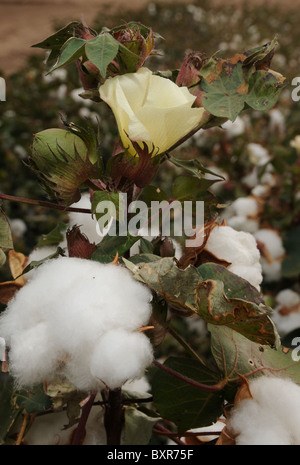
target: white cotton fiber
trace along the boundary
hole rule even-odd
[[[95,348],[91,360],[91,372],[95,378],[98,378],[112,389],[122,385],[129,379],[141,377],[145,367],[151,364],[153,358],[152,347],[150,341],[143,333],[137,332],[130,332],[121,328],[107,332],[101,339]]]
[[[300,445],[300,387],[291,380],[265,376],[262,376],[250,381],[250,391],[253,398],[241,400],[231,411],[227,427],[236,437],[236,445]]]
[[[94,261],[77,258],[61,257],[48,261],[36,269],[32,277],[9,304],[0,317],[0,333],[10,347],[10,368],[18,383],[30,385],[56,375],[55,369],[80,389],[96,388],[98,381],[90,372],[90,360],[95,348],[108,331],[122,329],[131,332],[148,323],[151,313],[151,292],[143,285],[133,279],[129,271],[122,266],[110,264],[101,264]]]
[[[237,231],[228,226],[217,226],[213,228],[205,246],[205,249],[221,260],[225,260],[231,264],[227,269],[229,270],[250,282],[253,286],[260,290],[259,284],[261,283],[262,279],[260,260],[260,254],[253,236],[249,233],[241,231]]]
[[[97,227],[98,226],[96,218],[91,214],[87,213],[73,212],[69,212],[69,227],[76,225],[80,227],[80,231],[86,235],[91,243],[97,244],[101,242],[102,238]],[[80,200],[76,203],[72,204],[71,207],[86,209],[91,209],[91,205],[90,196],[88,193],[83,193]]]

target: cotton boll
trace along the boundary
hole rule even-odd
[[[14,219],[9,219],[9,222],[12,234],[15,238],[22,238],[27,230],[27,226],[25,222],[21,219],[18,218]]]
[[[262,280],[260,261],[260,254],[253,236],[249,233],[241,231],[237,231],[228,226],[216,226],[212,230],[205,246],[205,249],[221,260],[225,260],[231,264],[227,269],[237,274],[241,272],[243,278],[245,275],[252,280],[248,281],[260,291],[259,285]],[[248,269],[246,273],[246,268]]]
[[[271,229],[259,229],[254,235],[257,240],[265,245],[272,259],[276,260],[282,257],[285,253],[285,248],[284,250],[282,239],[278,232]]]
[[[243,231],[245,232],[252,233],[256,232],[259,228],[259,224],[258,220],[244,216],[241,215],[237,215],[232,217],[227,220],[227,225],[238,231]]]
[[[271,264],[265,259],[261,256],[261,262],[264,279],[265,282],[275,282],[280,280],[282,275],[281,272],[281,261],[279,260],[273,260]]]
[[[236,443],[239,445],[243,444],[248,445],[300,445],[300,388],[297,384],[290,380],[266,376],[262,376],[250,381],[250,390],[252,398],[242,400],[232,409],[227,426],[236,437]]]
[[[248,196],[250,197],[241,197],[235,200],[232,204],[233,207],[235,211],[236,215],[249,216],[249,217],[253,216],[257,216],[259,208],[257,200],[255,198]]]
[[[258,197],[262,197],[266,196],[269,192],[269,188],[268,185],[261,184],[257,184],[251,191],[251,194]]]
[[[242,178],[243,185],[244,183],[249,189],[253,188],[258,184],[259,180],[257,171],[257,167],[253,167],[255,168],[248,174]]]
[[[275,298],[276,304],[277,304],[272,315],[272,318],[276,326],[281,337],[298,328],[300,328],[300,298],[299,294],[294,291],[290,289],[285,289],[280,291]]]
[[[262,277],[261,272],[262,271],[261,267],[262,266],[258,263],[255,264],[251,266],[233,265],[229,267],[231,272],[241,277],[249,282],[258,290],[260,290],[260,285],[262,281]]]
[[[92,356],[90,368],[93,376],[101,380],[112,389],[122,386],[127,380],[142,376],[145,368],[151,364],[153,359],[152,347],[150,341],[143,333],[137,332],[129,332],[121,328],[119,328],[108,332],[103,336],[97,345]]]
[[[270,130],[273,132],[278,132],[279,134],[283,134],[285,130],[285,120],[284,116],[280,110],[275,108],[269,111],[270,120],[269,124],[270,126]]]
[[[233,413],[228,423],[228,427],[233,434],[237,435],[236,440],[235,438],[236,445],[288,445],[288,437],[283,427],[276,422],[276,427],[275,425],[273,416],[262,417],[261,407],[259,404],[247,399],[231,413]]]
[[[133,279],[129,271],[123,267],[111,264],[105,265],[94,261],[77,258],[60,257],[46,262],[36,269],[32,277],[10,302],[6,310],[0,315],[0,333],[10,347],[14,374],[20,383],[24,382],[32,384],[54,376],[56,369],[79,389],[89,389],[99,386],[99,381],[92,376],[89,369],[90,360],[95,346],[108,330],[119,328],[133,331],[148,323],[152,310],[150,302],[152,295],[147,287]],[[35,361],[30,366],[30,376],[26,370],[31,360]],[[64,364],[57,363],[56,368],[52,365],[57,359]]]
[[[275,311],[271,316],[272,319],[275,325],[280,336],[283,337],[288,334],[292,331],[300,328],[300,313],[298,312],[293,312],[286,315],[282,315],[279,313]]]
[[[283,290],[282,290],[277,294],[275,299],[277,304],[281,307],[286,307],[290,308],[296,306],[300,303],[300,295],[296,292],[291,289],[285,289]]]
[[[226,134],[229,138],[233,138],[241,135],[244,134],[246,127],[244,120],[240,117],[239,116],[232,122],[233,121],[228,121],[221,126],[222,128],[226,130]]]
[[[247,149],[249,156],[250,161],[256,166],[261,166],[267,163],[270,159],[270,157],[268,151],[264,147],[259,144],[255,143],[250,143],[247,145]]]

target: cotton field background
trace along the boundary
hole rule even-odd
[[[106,15],[102,11],[89,25],[99,32],[102,27],[113,27],[125,21],[137,21],[150,26],[163,37],[157,39],[158,54],[149,58],[149,65],[161,71],[178,68],[184,59],[186,51],[199,50],[208,57],[217,51],[223,58],[271,41],[277,36],[278,44],[271,68],[287,77],[276,107],[264,112],[248,109],[241,112],[234,121],[228,121],[220,126],[199,131],[176,150],[176,156],[187,161],[197,158],[208,171],[205,179],[212,180],[222,175],[222,180],[211,185],[210,190],[217,198],[221,225],[213,229],[205,246],[205,252],[230,265],[228,270],[252,284],[273,311],[271,316],[284,347],[294,351],[294,360],[299,361],[300,325],[300,93],[296,88],[300,81],[300,65],[299,34],[300,10],[283,8],[273,3],[254,6],[247,4],[212,6],[207,0],[173,4],[150,2],[141,10]],[[101,152],[108,160],[117,132],[113,116],[106,107],[80,97],[83,90],[74,63],[46,75],[42,55],[33,54],[17,72],[7,73],[0,63],[0,74],[6,81],[6,101],[0,103],[0,191],[5,194],[48,201],[48,197],[27,165],[33,134],[60,125],[63,119],[79,125],[82,119],[101,124]],[[211,425],[188,428],[190,435],[180,437],[172,427],[175,418],[163,409],[156,415],[167,416],[169,433],[156,426],[157,416],[147,423],[149,444],[178,444],[226,443],[226,438],[234,444],[300,444],[300,381],[262,376],[248,383],[227,422],[223,413]],[[107,353],[107,366],[101,366],[101,377],[114,389],[131,377],[139,379],[125,385],[129,393],[138,392],[150,397],[153,375],[151,367],[144,375],[144,367],[150,364],[152,349],[147,338],[136,329],[147,324],[149,316],[149,294],[138,282],[127,283],[127,273],[111,269],[111,280],[120,283],[117,290],[111,285],[108,274],[103,271],[102,287],[134,303],[129,325],[116,329],[115,324],[123,311],[117,307],[116,315],[105,316],[108,322],[102,338],[92,349],[91,374],[86,375],[87,355],[83,349],[76,354],[76,366],[66,368],[68,379],[83,390],[96,387],[99,354]],[[17,383],[40,382],[61,349],[72,350],[73,338],[65,339],[63,318],[73,322],[75,337],[88,351],[94,336],[86,339],[79,315],[82,302],[90,302],[91,308],[96,304],[90,297],[97,294],[97,287],[85,287],[84,280],[85,271],[76,262],[70,269],[65,265],[55,279],[58,284],[68,275],[66,287],[61,286],[60,306],[50,322],[53,333],[52,359],[48,358],[48,365],[33,350],[29,358],[39,369],[29,370],[22,358],[25,349],[34,338],[46,353],[45,339],[33,331],[15,347],[11,362],[17,373]],[[57,243],[63,248],[66,244],[63,229],[58,229],[57,224],[78,225],[91,241],[95,240],[95,221],[86,215],[50,210],[34,205],[3,200],[2,206],[9,219],[15,250],[35,262],[55,253]],[[8,396],[3,377],[0,393],[0,442],[12,444],[19,440],[25,444],[67,444],[77,423],[74,419],[66,430],[65,410],[57,408],[49,421],[46,415],[38,415],[28,433],[19,435],[22,418],[17,418],[13,428],[9,429],[6,422]],[[182,318],[179,314],[174,316],[174,328],[202,358],[209,357],[210,338],[205,321],[195,318]],[[45,289],[55,283],[46,269],[28,291],[36,295],[36,303],[16,298],[14,321],[2,319],[2,336],[9,337],[12,326],[18,320],[18,331],[22,329],[24,307],[29,306],[28,314],[33,320],[39,311],[39,302]],[[85,444],[105,444],[103,415],[94,404],[87,426]],[[185,170],[166,161],[151,183],[165,192]],[[16,277],[13,260],[7,260],[0,270],[0,300],[2,313],[6,308],[8,287]],[[162,346],[158,346],[156,357],[161,364],[169,357],[183,355],[183,346],[168,333]],[[109,367],[117,357],[123,365],[140,349],[140,359],[131,363],[132,374],[119,369],[119,378],[112,378]],[[64,313],[65,303],[63,295],[68,286],[76,291],[71,314]],[[174,253],[180,264],[184,248],[184,241],[176,237]],[[117,339],[125,342],[115,354],[108,349]],[[84,195],[76,206],[87,209],[90,201]],[[53,25],[53,32],[65,23]],[[88,274],[93,264],[85,264]]]

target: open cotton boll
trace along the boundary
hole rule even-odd
[[[247,216],[252,217],[250,216],[255,216],[257,215],[259,210],[259,206],[257,200],[254,198],[249,196],[247,197],[241,197],[237,199],[232,203],[232,207],[233,207],[236,214],[236,215]]]
[[[241,215],[237,215],[227,219],[227,225],[238,231],[242,231],[250,233],[253,233],[258,230],[259,226],[259,224],[258,220]]]
[[[275,298],[276,304],[277,304],[271,317],[275,324],[281,337],[298,328],[300,328],[300,295],[296,292],[291,289],[285,289],[280,291]]]
[[[122,386],[127,380],[135,378],[141,377],[146,367],[152,363],[153,357],[153,353],[151,344],[148,338],[142,332],[130,332],[120,328],[107,332],[101,339],[95,348],[92,357],[90,366],[91,372],[95,377],[102,381],[112,389]]]
[[[246,127],[245,121],[239,116],[233,121],[227,120],[221,127],[226,130],[226,134],[229,138],[233,138],[241,135],[245,133]]]
[[[277,304],[281,307],[288,307],[290,308],[296,306],[300,303],[300,295],[296,292],[291,289],[283,289],[277,294],[275,299]]]
[[[91,374],[88,368],[94,347],[108,330],[120,328],[133,331],[148,323],[152,310],[150,302],[152,295],[147,287],[133,279],[129,271],[123,267],[111,264],[105,265],[94,261],[71,257],[61,257],[48,261],[36,269],[32,277],[9,303],[6,310],[0,315],[0,335],[5,338],[11,350],[14,375],[19,381],[34,384],[56,374],[52,361],[57,361],[56,369],[80,389],[95,388],[98,382]],[[31,376],[29,376],[27,367],[30,363]]]
[[[262,376],[251,381],[249,386],[252,397],[240,401],[231,411],[227,427],[236,437],[236,445],[300,445],[300,387],[291,380],[265,376]]]
[[[227,269],[247,280],[258,290],[260,290],[259,284],[262,282],[262,278],[260,260],[260,254],[254,237],[249,233],[235,230],[229,226],[215,226],[211,232],[204,248],[220,260],[225,260],[231,264]]]
[[[263,228],[254,233],[255,239],[264,244],[268,251],[272,259],[278,259],[282,257],[285,253],[285,248],[284,250],[282,239],[278,232],[271,229]]]
[[[275,325],[280,336],[283,337],[288,334],[292,331],[300,328],[300,312],[292,312],[286,315],[282,315],[277,311],[275,311],[271,316],[272,319]]]
[[[265,148],[259,144],[255,143],[250,143],[247,145],[247,149],[249,156],[250,161],[256,166],[261,166],[265,164],[270,160],[270,156],[266,148]]]

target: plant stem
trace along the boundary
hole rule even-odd
[[[120,445],[121,441],[121,437],[123,422],[123,414],[122,395],[121,388],[116,388],[108,391],[108,402],[106,406],[104,420],[104,425],[106,430],[107,440],[107,445]]]
[[[32,199],[14,196],[6,194],[0,193],[0,199],[14,202],[23,203],[31,205],[38,206],[46,208],[50,208],[63,211],[69,212],[73,212],[86,213],[91,214],[91,210],[77,207],[69,207],[57,204],[55,204],[51,202]]]
[[[97,393],[93,392],[94,393],[91,393],[89,398],[85,405],[83,406],[82,411],[77,428],[75,429],[71,444],[72,445],[81,445],[85,437],[86,431],[86,424]]]
[[[156,361],[153,361],[153,364],[159,368],[165,371],[169,374],[179,379],[196,388],[210,392],[216,392],[222,390],[225,384],[225,381],[219,383],[214,385],[208,385],[200,383],[164,365],[163,365]]]

